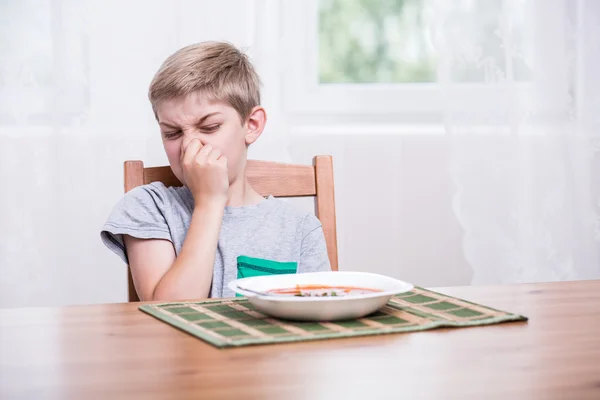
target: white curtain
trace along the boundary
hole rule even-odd
[[[588,279],[600,277],[600,167],[598,153],[600,143],[600,2],[593,0],[511,0],[474,2],[483,7],[498,6],[493,21],[475,21],[470,14],[453,6],[453,2],[436,1],[434,9],[436,31],[432,39],[443,67],[440,75],[441,95],[445,103],[444,120],[450,154],[449,172],[456,187],[453,208],[464,231],[463,249],[465,258],[474,270],[473,284]]]
[[[316,47],[288,47],[281,20],[283,4],[298,4],[281,0],[0,0],[0,307],[124,301],[126,297],[125,266],[101,245],[98,232],[115,202],[122,196],[122,161],[141,158],[149,165],[167,164],[146,95],[149,81],[163,59],[177,48],[203,40],[227,40],[248,50],[264,82],[263,101],[269,112],[269,122],[261,140],[250,150],[253,158],[290,161],[286,146],[299,162],[307,162],[313,154],[334,152],[336,165],[339,247],[342,269],[375,271],[408,280],[428,262],[427,273],[441,286],[458,273],[446,266],[464,265],[463,255],[474,272],[472,284],[600,278],[600,188],[599,163],[600,55],[600,0],[430,0],[436,29],[431,38],[441,63],[440,93],[445,105],[443,120],[447,135],[428,136],[422,145],[409,147],[401,135],[373,139],[370,123],[360,128],[365,134],[294,138],[284,103],[296,94],[282,91],[286,55],[303,54],[310,58]],[[457,250],[458,235],[446,218],[447,186],[441,178],[439,190],[426,191],[418,172],[410,175],[411,187],[388,181],[403,176],[397,154],[406,153],[413,171],[424,171],[434,155],[446,156],[437,139],[447,142],[450,175],[455,186],[453,209],[463,231],[462,252]],[[477,21],[457,3],[498,8],[495,21]],[[409,210],[367,212],[364,204],[380,197],[388,204],[409,204]],[[453,258],[446,264],[421,256],[448,238],[439,252]],[[366,175],[365,163],[390,172],[378,181]],[[341,132],[348,119],[333,113],[315,121],[341,125]],[[419,226],[439,214],[440,227]],[[429,229],[440,229],[439,239],[427,241]],[[374,191],[364,192],[363,182],[370,180]],[[311,123],[310,116],[299,115],[295,121]],[[432,193],[440,198],[421,200]],[[399,229],[403,220],[413,224]],[[331,126],[318,127],[326,133]]]
[[[101,245],[99,231],[113,206],[123,194],[123,160],[140,159],[148,165],[166,165],[159,133],[147,99],[148,84],[163,60],[178,48],[204,40],[227,40],[247,50],[266,79],[265,103],[274,102],[271,90],[278,92],[267,73],[277,52],[276,44],[264,42],[277,40],[256,21],[266,16],[272,17],[277,4],[267,1],[126,0],[0,0],[0,307],[126,301],[126,268],[121,262]],[[278,128],[275,115],[260,142],[252,150],[254,158],[286,160],[281,134],[275,138],[269,133]]]

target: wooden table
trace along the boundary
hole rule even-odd
[[[445,293],[528,316],[529,322],[460,329],[449,329],[403,334],[218,350],[139,311],[136,303],[52,308],[0,309],[0,399],[211,399],[326,399],[383,398],[486,399],[600,399],[600,281],[437,289]]]

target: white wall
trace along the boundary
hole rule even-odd
[[[366,132],[358,135],[300,135],[291,137],[290,151],[293,161],[300,163],[310,163],[312,156],[318,154],[331,154],[334,158],[334,165],[340,270],[369,271],[385,274],[420,285],[435,286],[469,285],[472,273],[462,254],[462,232],[452,209],[453,185],[448,174],[445,138],[433,135],[375,134]],[[307,208],[312,205],[304,203]]]

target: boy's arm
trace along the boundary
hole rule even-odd
[[[172,244],[167,242],[170,248],[161,240],[141,240],[126,236],[125,240],[130,266],[138,294],[145,300],[179,300],[203,298],[208,297],[211,285],[216,250],[229,188],[227,168],[227,159],[217,150],[208,145],[204,146],[196,138],[184,144],[181,156],[184,182],[193,195],[195,206],[189,228],[180,253],[176,258]]]
[[[172,243],[166,240],[146,239],[139,239],[126,235],[125,242],[133,278],[138,294],[142,300],[178,300],[204,298],[209,296],[212,279],[214,261],[224,208],[218,203],[194,209],[189,229],[178,257],[176,258]]]

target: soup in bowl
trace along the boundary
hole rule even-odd
[[[376,311],[385,305],[393,295],[412,290],[413,286],[409,283],[379,274],[356,272],[337,272],[329,271],[323,272],[279,275],[261,276],[240,279],[230,282],[228,287],[233,291],[247,297],[249,302],[261,313],[277,318],[307,321],[329,321],[360,318]]]
[[[307,285],[297,285],[291,288],[280,288],[267,290],[267,293],[273,294],[294,296],[297,297],[337,297],[362,295],[382,292],[382,289],[376,289],[351,286],[335,286],[329,285],[309,284]]]

